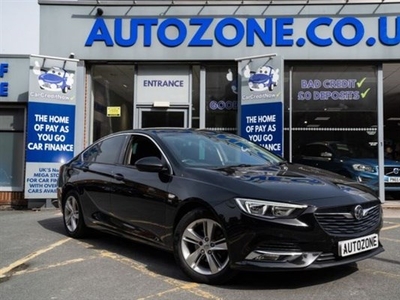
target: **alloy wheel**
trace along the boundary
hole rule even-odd
[[[77,200],[74,196],[70,195],[66,200],[65,206],[64,209],[64,216],[65,224],[67,228],[70,232],[75,232],[79,224],[79,205]]]
[[[217,274],[225,268],[229,262],[228,247],[227,248],[226,238],[220,225],[215,220],[204,218],[191,222],[186,228],[183,233],[181,241],[181,249],[184,260],[191,269],[196,272],[203,275],[212,275]]]

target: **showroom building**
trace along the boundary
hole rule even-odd
[[[33,202],[54,197],[58,166],[95,140],[110,133],[127,129],[158,126],[203,128],[237,133],[292,161],[298,149],[309,143],[321,141],[337,141],[362,145],[372,151],[379,162],[379,169],[384,170],[385,147],[392,147],[395,160],[396,145],[400,145],[400,90],[397,81],[400,76],[400,2],[394,1],[155,1],[56,1],[40,0],[40,52],[18,61],[2,58],[0,70],[0,95],[11,91],[12,82],[26,82],[26,109],[20,113],[14,145],[6,149],[11,152],[17,147],[24,148],[22,163],[9,163],[0,184],[0,194],[9,185],[20,187],[20,196]],[[27,67],[21,78],[11,78],[9,70]],[[379,184],[380,196],[384,199],[384,175],[381,171]],[[400,188],[400,173],[386,187]]]

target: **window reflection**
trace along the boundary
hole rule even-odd
[[[207,66],[206,71],[206,128],[210,129],[227,131],[236,133],[237,109],[237,82],[235,77],[237,73],[237,67],[228,65],[224,66]],[[232,78],[229,78],[228,74],[231,74]]]
[[[355,143],[365,148],[376,148],[377,142],[377,66],[357,64],[352,65],[323,63],[314,66],[293,64],[292,71],[292,145],[294,154],[302,146],[309,143],[320,141],[335,141],[345,143]],[[289,96],[285,97],[285,122],[287,127]],[[288,156],[288,147],[286,147],[284,156]],[[285,81],[287,91],[289,89],[289,82]]]
[[[20,108],[0,107],[0,183],[0,187],[8,187],[17,188],[22,190],[23,180],[24,158],[24,147],[23,143],[24,139],[24,129],[25,125],[24,118],[24,109]]]
[[[133,126],[133,99],[134,69],[134,65],[93,65],[91,69],[92,71],[92,79],[94,103],[94,120],[93,141],[111,133],[123,130],[131,129]],[[120,107],[121,112],[120,116],[107,116],[107,107]]]
[[[83,153],[83,160],[87,163],[102,163],[113,164],[117,162],[120,156],[122,147],[125,140],[125,135],[117,135],[119,136],[112,137],[95,144]]]

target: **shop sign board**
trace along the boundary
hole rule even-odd
[[[8,95],[8,88],[9,84],[8,81],[0,81],[0,97],[7,97]],[[8,73],[8,67],[9,67],[8,63],[4,63],[0,62],[0,78],[3,79],[5,75],[5,73]]]
[[[168,18],[116,18],[107,23],[105,18],[96,18],[85,41],[85,47],[91,47],[97,43],[101,43],[108,47],[118,46],[123,47],[131,47],[138,44],[149,48],[155,40],[164,47],[177,47],[183,45],[190,47],[211,47],[216,44],[226,47],[233,47],[245,42],[246,47],[251,47],[261,42],[265,47],[302,47],[308,43],[318,47],[328,47],[335,44],[347,47],[351,47],[364,43],[369,47],[379,44],[387,46],[397,46],[400,42],[400,36],[397,28],[400,21],[400,17],[379,16],[375,20],[375,33],[371,33],[366,30],[366,21],[362,17],[349,16],[334,18],[327,16],[322,16],[315,18],[309,18],[304,26],[297,26],[303,18],[285,17],[269,18],[250,18],[244,19],[231,17],[223,18],[197,17],[189,18],[189,20],[172,17]],[[295,33],[302,31],[301,36],[296,38]],[[393,35],[392,31],[393,28],[397,29]],[[129,28],[127,36],[125,28]],[[234,33],[230,33],[232,28]]]
[[[157,65],[153,66],[141,66],[138,68],[137,91],[137,104],[153,104],[160,101],[167,103],[188,105],[190,97],[190,71],[188,66],[170,66],[167,68],[163,65]]]
[[[224,5],[218,5],[219,1],[215,1],[216,5],[181,5],[177,2],[171,7],[160,5],[135,5],[135,10],[129,5],[107,6],[105,15],[96,15],[96,9],[88,11],[85,5],[66,5],[42,4],[41,17],[41,36],[52,36],[52,39],[42,39],[40,48],[43,53],[51,53],[61,56],[69,55],[71,48],[84,60],[125,60],[162,62],[169,61],[232,60],[241,56],[257,55],[261,53],[277,53],[291,60],[390,60],[399,58],[397,48],[400,44],[400,4],[387,1],[380,3],[338,3],[315,5],[306,3],[297,5],[268,5],[262,8],[258,5]],[[65,42],[68,37],[68,47],[61,47]],[[70,38],[69,32],[75,32]]]
[[[77,60],[52,57],[36,56],[31,56],[30,61],[29,86],[28,112],[27,129],[26,152],[25,199],[53,199],[57,197],[56,192],[59,166],[74,157],[75,122],[75,115],[76,93],[74,84],[77,65]]]
[[[25,72],[29,66],[29,56],[21,55],[0,55],[0,102],[14,103],[18,102],[20,103],[27,102],[28,94],[28,72]]]
[[[337,64],[333,65],[326,64],[325,66],[296,66],[293,70],[292,99],[293,111],[318,111],[322,112],[353,111],[358,111],[362,112],[369,111],[376,111],[377,107],[377,66],[367,64],[363,65],[349,66]]]
[[[240,59],[238,67],[239,72],[239,86],[240,104],[239,121],[240,135],[245,138],[258,144],[276,154],[282,156],[283,154],[283,58],[280,56],[273,55],[271,56],[262,56],[258,58],[244,59]]]

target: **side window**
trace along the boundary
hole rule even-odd
[[[128,162],[130,165],[135,165],[136,161],[142,158],[147,157],[153,156],[157,157],[161,160],[161,153],[157,146],[155,145],[153,141],[152,141],[146,137],[142,136],[134,136],[131,142],[131,154],[129,159]]]
[[[116,163],[121,153],[120,153],[126,137],[123,135],[119,135],[114,137],[109,138],[95,144],[83,153],[83,158],[85,162],[92,162],[112,164]]]

